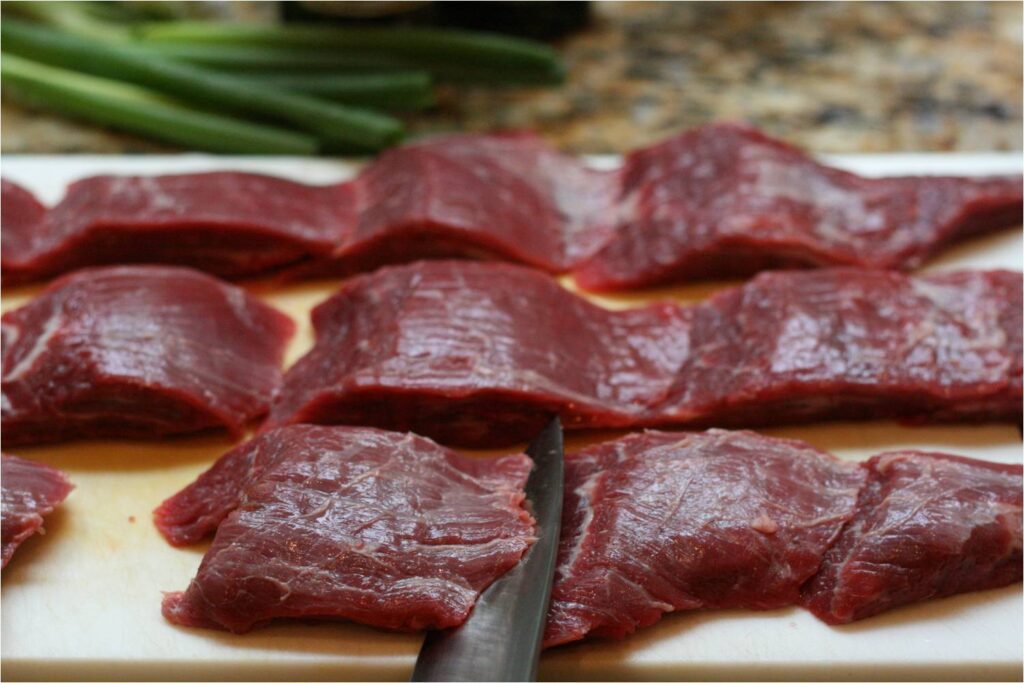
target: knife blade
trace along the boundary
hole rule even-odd
[[[482,593],[468,619],[458,628],[428,632],[411,677],[412,681],[535,681],[554,573],[560,531],[563,490],[563,436],[560,422],[557,416],[532,442],[526,452],[535,462],[525,486],[525,494],[537,523],[537,538],[520,563],[496,581]]]

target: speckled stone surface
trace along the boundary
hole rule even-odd
[[[594,3],[592,25],[560,43],[571,75],[561,88],[442,88],[438,108],[407,118],[413,134],[456,129],[535,128],[564,149],[584,153],[620,152],[661,139],[673,132],[716,119],[746,120],[795,143],[819,152],[958,151],[1019,150],[1022,146],[1022,6],[1019,2],[628,3]],[[3,152],[127,152],[168,151],[167,147],[3,104],[2,145]]]

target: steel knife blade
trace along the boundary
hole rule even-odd
[[[412,676],[411,681],[535,681],[554,573],[560,531],[563,493],[563,435],[559,419],[555,418],[532,442],[526,452],[535,462],[525,486],[525,494],[537,523],[537,538],[518,565],[496,581],[482,593],[468,619],[458,628],[429,632],[420,651]]]

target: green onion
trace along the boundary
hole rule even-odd
[[[422,109],[435,103],[429,74],[422,72],[401,72],[374,74],[323,73],[299,74],[276,72],[255,73],[248,72],[238,77],[280,88],[354,105],[391,110],[407,110]]]
[[[360,55],[335,55],[314,50],[301,51],[288,48],[259,48],[248,46],[235,46],[169,45],[136,45],[139,49],[154,55],[203,65],[215,70],[237,71],[236,76],[281,88],[350,104],[382,109],[413,110],[431,105],[434,101],[429,72],[414,70],[393,71],[398,65],[394,60],[378,61],[362,59]]]
[[[239,45],[217,45],[137,42],[134,47],[148,53],[217,69],[242,72],[253,70],[334,71],[356,70],[364,72],[399,71],[417,68],[412,61],[404,58],[377,54],[331,52],[316,48]]]
[[[219,44],[139,42],[136,47],[152,54],[226,71],[236,72],[240,75],[253,71],[302,73],[315,72],[345,72],[378,73],[415,70],[428,72],[438,80],[454,82],[500,85],[525,84],[557,84],[564,80],[565,74],[560,62],[549,68],[537,69],[485,66],[469,63],[443,63],[429,59],[419,60],[407,57],[370,51],[351,52],[292,46],[223,45]]]
[[[530,41],[484,33],[404,27],[378,28],[343,28],[302,25],[285,26],[187,22],[167,22],[144,25],[137,30],[142,44],[189,61],[236,70],[255,68],[292,69],[410,69],[427,70],[439,80],[494,84],[556,84],[565,80],[564,66],[556,52],[547,46]]]
[[[316,152],[316,141],[311,137],[301,134],[192,109],[163,96],[140,87],[43,65],[14,55],[3,54],[0,63],[0,74],[5,94],[25,104],[59,112],[97,123],[187,146],[219,153],[308,155]]]
[[[139,27],[137,35],[146,41],[160,41],[178,44],[191,43],[312,48],[342,52],[366,52],[396,55],[432,63],[471,64],[475,66],[546,71],[560,71],[560,62],[557,52],[544,44],[489,33],[410,27],[328,27],[316,25],[264,25],[182,21],[150,24]]]
[[[123,42],[129,39],[130,35],[127,31],[96,16],[94,9],[110,3],[72,2],[60,0],[49,2],[29,1],[3,2],[3,12],[24,17],[66,32],[102,41]]]
[[[195,66],[164,59],[126,45],[106,44],[78,36],[57,32],[38,26],[7,18],[0,25],[0,35],[5,50],[52,65],[118,80],[123,80],[166,93],[204,108],[226,110],[251,117],[270,117],[289,122],[314,134],[329,146],[355,145],[370,149],[383,148],[396,141],[402,134],[402,123],[390,117],[325,101]]]

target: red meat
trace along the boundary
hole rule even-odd
[[[532,463],[524,454],[488,459],[467,458],[418,436],[369,429],[299,425],[268,432],[231,451],[197,481],[161,505],[154,515],[161,532],[174,543],[191,542],[216,529],[214,541],[186,592],[166,595],[162,608],[167,619],[177,624],[225,629],[240,633],[278,617],[342,618],[387,629],[406,630],[450,627],[464,622],[481,591],[516,564],[533,541],[533,520],[523,507],[523,488]]]
[[[348,273],[364,272],[382,264],[402,263],[424,258],[463,256],[522,262],[550,272],[561,272],[595,252],[609,237],[614,227],[615,174],[590,170],[574,158],[561,155],[536,136],[526,133],[498,135],[450,135],[393,149],[369,165],[356,182],[361,200],[357,227],[337,251],[332,261],[313,265],[321,271]]]
[[[824,559],[822,570],[804,589],[804,604],[819,618],[833,625],[860,619],[910,603],[970,591],[1005,586],[1022,580],[1022,466],[1004,465],[939,454],[912,452],[894,452],[876,456],[863,465],[869,477],[858,504],[858,511]]]
[[[249,421],[263,414],[281,379],[280,362],[294,327],[292,320],[239,289],[191,269],[155,266],[130,266],[83,270],[57,280],[30,303],[3,316],[2,427],[6,446],[94,436],[149,437],[223,427],[237,437]]]
[[[6,566],[20,544],[35,533],[43,533],[43,518],[65,499],[74,487],[64,473],[45,465],[2,453],[0,457],[0,481],[2,485],[2,566]]]
[[[353,198],[349,186],[315,187],[255,174],[228,172],[142,177],[97,176],[71,184],[62,202],[30,224],[20,219],[9,223],[6,210],[3,217],[3,271],[6,285],[37,280],[84,266],[123,263],[158,263],[188,265],[225,277],[239,277],[259,274],[333,250],[354,223]],[[4,183],[3,204],[16,194],[29,195],[15,185]]]
[[[574,270],[579,285],[592,289],[619,289],[661,282],[749,274],[769,267],[846,265],[870,268],[913,268],[954,240],[1023,222],[1021,177],[965,178],[924,177],[868,179],[819,164],[799,150],[738,125],[709,125],[631,154],[622,170],[596,171],[527,133],[443,136],[389,150],[350,182],[317,187],[249,173],[223,172],[151,177],[94,177],[71,184],[63,201],[48,212],[27,193],[6,182],[3,187],[4,218],[2,263],[8,285],[40,279],[86,265],[139,262],[190,265],[224,277],[249,277],[284,269],[293,277],[359,273],[384,265],[451,256],[518,261],[551,272]]]
[[[84,265],[142,262],[188,265],[228,278],[253,276],[287,268],[291,276],[337,275],[370,270],[380,265],[443,256],[498,258],[520,261],[556,272],[596,252],[613,230],[615,175],[589,170],[577,160],[560,154],[531,134],[452,135],[387,151],[354,181],[318,187],[250,173],[224,172],[147,177],[94,176],[72,184],[63,200],[48,213],[28,192],[5,182],[3,202],[18,207],[4,213],[3,268],[8,285],[37,280]]]
[[[1007,585],[1021,581],[1022,468],[951,456],[908,452],[882,454],[863,463],[843,462],[800,441],[766,437],[751,432],[712,430],[702,433],[643,432],[587,448],[566,457],[565,494],[557,569],[544,643],[547,648],[589,637],[623,637],[673,611],[704,609],[770,609],[800,604],[831,624],[873,615],[911,602]],[[464,458],[421,437],[371,429],[298,425],[270,431],[224,456],[196,482],[161,505],[155,515],[158,528],[174,544],[193,543],[217,529],[213,544],[188,590],[165,597],[164,614],[175,623],[243,632],[276,617],[344,618],[389,629],[437,628],[461,624],[482,589],[518,562],[532,540],[532,520],[521,507],[529,460],[521,455],[487,459]]]
[[[720,124],[699,128],[628,156],[622,175],[619,200],[620,221],[615,235],[595,257],[575,270],[578,285],[591,290],[615,290],[675,281],[746,276],[761,270],[786,267],[852,266],[879,269],[912,269],[950,243],[973,235],[1022,224],[1022,180],[1020,176],[977,178],[937,177],[865,178],[818,163],[798,149],[743,126]]]
[[[665,398],[687,349],[672,338],[685,336],[685,324],[676,306],[663,304],[622,312],[609,312],[565,291],[557,282],[532,270],[508,265],[441,261],[388,269],[354,279],[341,292],[313,310],[316,346],[287,372],[286,382],[273,405],[268,427],[295,422],[364,424],[427,435],[449,443],[471,445],[513,443],[537,433],[557,411],[569,428],[623,426],[638,421],[648,406]]]
[[[823,555],[853,513],[864,475],[859,469],[798,441],[767,438],[753,433],[714,431],[698,434],[646,432],[592,447],[567,458],[564,512],[557,574],[544,644],[550,647],[590,636],[621,637],[657,621],[665,612],[712,608],[770,609],[796,603],[801,585],[817,571]]]
[[[952,421],[1020,421],[1022,406],[1022,275],[1007,271],[948,273],[911,278],[895,273],[834,269],[761,274],[744,287],[732,288],[691,309],[694,314],[688,337],[689,355],[678,371],[670,397],[652,409],[650,423],[719,426],[761,426],[783,421],[900,417]]]
[[[701,434],[646,432],[594,446],[567,457],[565,493],[558,566],[545,638],[548,648],[592,636],[621,638],[672,611],[725,608],[766,609],[802,604],[827,623],[842,623],[874,615],[912,602],[1008,585],[1022,579],[1022,468],[947,455],[906,452],[881,454],[863,463],[842,462],[799,441],[765,437],[753,433],[712,430]]]
[[[671,425],[748,426],[829,418],[905,417],[914,419],[1019,421],[1022,403],[1022,275],[1005,271],[956,273],[914,278],[896,274],[846,269],[766,274],[692,307],[666,303],[614,312],[592,305],[538,272],[510,265],[440,261],[387,269],[353,280],[313,312],[316,346],[289,370],[269,415],[269,427],[298,422],[360,424],[417,432],[455,445],[480,446],[510,444],[530,438],[556,412],[568,429]]]
[[[0,220],[2,240],[0,247],[0,257],[2,261],[3,278],[6,285],[17,283],[18,275],[14,267],[9,268],[8,254],[26,254],[31,252],[40,234],[45,232],[46,209],[29,191],[3,178],[0,182]]]

